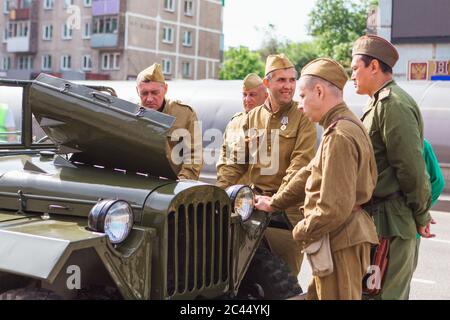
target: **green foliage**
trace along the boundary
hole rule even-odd
[[[346,67],[349,67],[351,60],[351,49],[355,40],[362,35],[366,33],[367,19],[367,12],[370,7],[377,4],[378,0],[357,0],[353,1],[341,0],[317,0],[316,6],[310,14],[310,20],[308,26],[308,30],[311,35],[316,37],[320,56],[325,56],[330,57],[338,61]]]
[[[234,80],[243,79],[247,74],[252,73],[256,73],[262,77],[264,74],[264,65],[258,53],[250,51],[247,47],[241,46],[239,48],[235,48],[231,47],[225,52],[223,65],[220,71],[220,80]]]
[[[309,62],[319,57],[318,45],[316,41],[306,41],[308,42],[294,43],[286,43],[279,46],[279,52],[286,54],[291,61],[295,66],[296,70],[300,72],[301,69]]]
[[[313,41],[301,42],[301,43],[286,41],[281,35],[277,34],[277,30],[276,26],[272,24],[268,24],[268,26],[259,31],[263,32],[263,38],[264,40],[259,51],[264,64],[268,55],[273,54],[282,53],[286,54],[291,61],[295,66],[297,71],[300,71],[304,65],[305,65],[310,61],[318,57],[319,52],[317,42]]]

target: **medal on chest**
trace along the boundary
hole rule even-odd
[[[282,126],[279,128],[283,131],[287,129],[287,126],[289,121],[288,116],[283,116],[280,122],[281,122]]]

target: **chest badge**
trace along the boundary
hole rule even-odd
[[[288,116],[283,116],[280,122],[281,122],[282,126],[279,128],[283,131],[286,130],[287,126],[289,122]]]

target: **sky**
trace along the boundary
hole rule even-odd
[[[297,42],[310,39],[307,34],[306,27],[308,20],[308,14],[314,7],[315,0],[225,0],[223,23],[224,41],[225,49],[242,45],[246,46],[253,50],[259,49],[263,40],[263,31],[258,32],[257,28],[261,30],[267,27],[269,23],[276,26],[277,33],[282,39],[286,39]]]

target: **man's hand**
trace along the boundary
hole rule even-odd
[[[436,223],[433,219],[425,226],[418,226],[417,229],[418,233],[424,238],[432,238],[436,236],[435,234],[431,234],[430,227],[431,224],[436,224]]]
[[[255,198],[255,207],[259,210],[271,213],[275,211],[274,210],[271,206],[270,204],[271,200],[271,197],[265,196],[261,196],[257,195]]]

